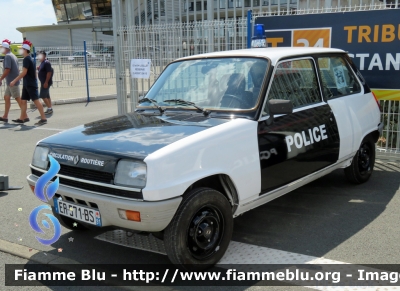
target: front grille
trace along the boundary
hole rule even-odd
[[[63,185],[74,187],[80,189],[111,195],[119,197],[123,197],[137,199],[143,199],[143,196],[142,192],[137,192],[118,189],[91,184],[72,180],[60,177],[59,180],[60,184]],[[36,176],[40,177],[43,173],[34,169],[31,169],[31,173]],[[55,178],[51,179],[54,181]]]
[[[82,179],[90,181],[94,181],[102,183],[111,184],[113,183],[114,178],[112,173],[103,172],[99,171],[80,168],[66,165],[61,165],[59,173],[61,175]]]

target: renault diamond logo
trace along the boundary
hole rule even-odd
[[[79,161],[79,156],[78,155],[76,156],[75,157],[73,161],[75,165],[77,165]]]

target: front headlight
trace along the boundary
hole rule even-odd
[[[119,160],[117,167],[114,181],[116,185],[122,186],[126,186],[140,188],[144,188],[146,184],[147,168],[145,163],[128,160]]]
[[[39,168],[43,169],[47,169],[48,163],[48,157],[49,149],[44,147],[38,146],[35,149],[32,161],[32,165]]]

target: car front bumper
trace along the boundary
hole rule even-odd
[[[164,230],[169,224],[176,212],[183,197],[178,197],[168,200],[149,202],[130,199],[124,199],[108,196],[98,193],[90,192],[67,186],[60,185],[57,194],[61,196],[63,200],[83,206],[88,207],[93,203],[97,204],[101,217],[102,227],[111,226],[134,230],[150,232],[158,232]],[[119,216],[118,209],[136,211],[140,212],[141,221],[137,222],[124,219]],[[35,186],[38,177],[31,174],[26,178],[30,186]],[[48,204],[54,207],[54,203],[51,199]]]

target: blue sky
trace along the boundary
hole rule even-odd
[[[18,27],[45,25],[50,25],[57,22],[51,0],[0,0],[0,41],[6,38],[14,42],[22,42],[22,34],[15,29]]]

